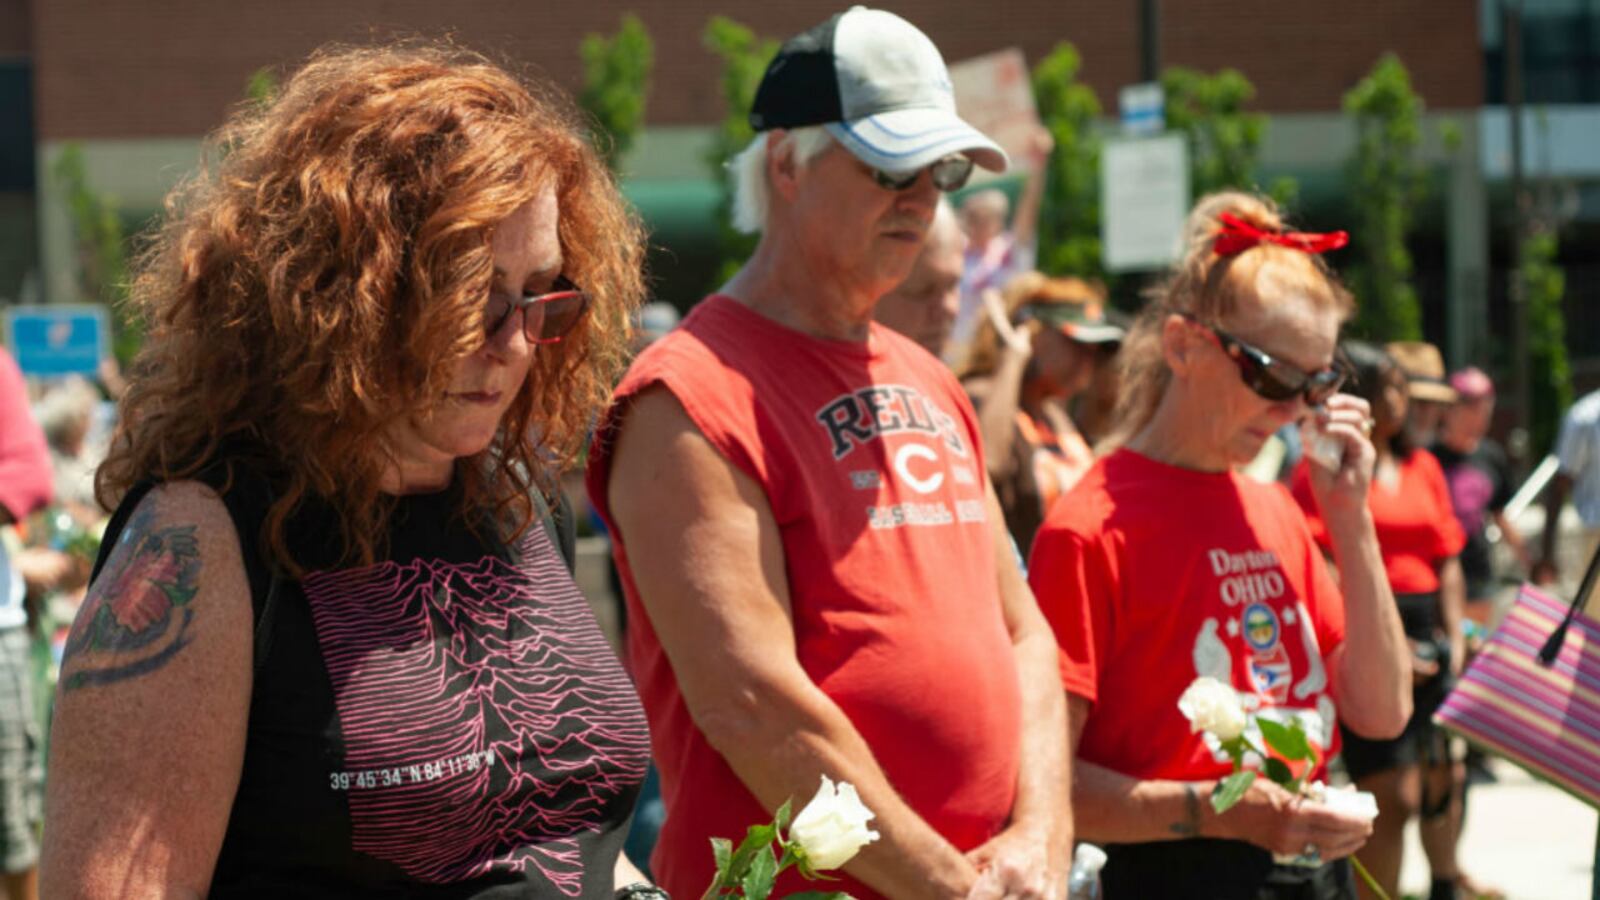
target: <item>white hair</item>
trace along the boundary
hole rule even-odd
[[[1010,200],[1005,192],[996,188],[987,188],[970,193],[962,202],[962,211],[970,210],[989,214],[999,219],[1003,220],[1009,212]]]
[[[73,375],[50,387],[34,408],[35,417],[50,444],[58,449],[65,445],[69,437],[87,427],[100,399],[99,392],[82,376]]]
[[[768,134],[764,132],[756,135],[749,145],[727,164],[732,185],[732,225],[740,233],[757,234],[766,228],[770,207],[770,185],[765,174],[768,155]],[[780,133],[774,149],[789,147],[796,165],[803,166],[818,156],[834,142],[823,126],[805,126],[786,130]]]

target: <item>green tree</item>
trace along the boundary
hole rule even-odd
[[[128,290],[127,247],[123,226],[115,198],[94,189],[89,181],[82,147],[75,142],[64,146],[52,168],[52,175],[66,203],[74,230],[77,289],[84,300],[105,304],[112,312],[112,353],[125,366],[136,354],[142,335],[142,323],[130,317],[125,301]]]
[[[1255,96],[1254,85],[1239,71],[1229,68],[1210,74],[1183,67],[1172,67],[1162,73],[1161,82],[1165,95],[1165,109],[1168,128],[1186,134],[1190,149],[1191,185],[1196,196],[1228,188],[1252,188],[1255,181],[1255,169],[1267,120],[1263,114],[1246,112],[1244,108]]]
[[[276,98],[279,88],[278,78],[271,67],[262,67],[255,70],[247,80],[246,91],[247,99],[261,106],[265,106],[269,104]]]
[[[1547,453],[1554,445],[1562,416],[1573,400],[1571,369],[1568,358],[1563,307],[1565,277],[1563,269],[1557,264],[1558,236],[1552,229],[1537,228],[1523,240],[1522,289],[1527,307],[1529,343],[1530,429],[1535,458]]]
[[[1094,127],[1102,108],[1092,89],[1078,80],[1082,58],[1073,44],[1062,41],[1034,67],[1031,79],[1040,118],[1054,140],[1054,147],[1046,171],[1046,191],[1040,217],[1038,239],[1038,263],[1041,270],[1055,276],[1104,277],[1100,229],[1099,199],[1101,140]]]
[[[1380,340],[1422,340],[1421,309],[1412,281],[1413,263],[1406,241],[1413,224],[1413,211],[1424,195],[1425,173],[1416,158],[1421,139],[1422,98],[1414,92],[1408,71],[1397,57],[1390,53],[1380,60],[1373,71],[1344,97],[1344,108],[1356,121],[1358,146],[1350,163],[1350,194],[1356,205],[1356,227],[1352,229],[1360,261],[1350,275],[1360,306],[1358,322],[1367,335]]]
[[[594,142],[613,170],[632,147],[643,126],[654,61],[654,45],[642,21],[630,13],[623,16],[618,32],[612,37],[596,34],[587,35],[582,41],[580,49],[584,67],[584,84],[579,96],[580,106],[589,114],[600,131]]]
[[[77,290],[83,299],[105,304],[111,312],[113,354],[123,366],[129,365],[137,353],[143,337],[143,325],[126,302],[129,288],[128,254],[129,244],[116,198],[94,188],[89,179],[82,146],[74,142],[65,145],[52,168],[52,176],[66,203],[74,232]],[[247,81],[245,92],[248,101],[264,105],[276,98],[279,87],[277,77],[269,66],[254,71]]]
[[[725,113],[704,159],[714,180],[720,187],[720,198],[717,209],[719,236],[723,259],[713,289],[727,280],[750,256],[757,242],[757,236],[741,234],[731,224],[732,190],[727,168],[729,161],[755,137],[747,117],[768,62],[775,56],[779,46],[778,41],[759,38],[748,28],[725,16],[713,16],[702,37],[706,47],[720,59],[723,65],[720,88],[724,103]]]
[[[1196,197],[1224,189],[1261,190],[1256,169],[1269,120],[1266,114],[1247,112],[1245,108],[1257,94],[1252,82],[1240,72],[1229,67],[1212,74],[1183,67],[1171,67],[1162,73],[1167,128],[1184,133],[1189,143],[1191,186]],[[1298,181],[1286,176],[1276,179],[1266,190],[1278,203],[1288,205],[1298,197]]]

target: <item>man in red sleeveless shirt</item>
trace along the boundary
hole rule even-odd
[[[678,897],[699,895],[712,878],[711,836],[737,839],[789,797],[805,803],[824,775],[856,785],[880,835],[825,887],[863,898],[1060,897],[1072,841],[1064,715],[1052,637],[1022,576],[986,476],[974,414],[959,385],[934,356],[871,319],[876,300],[907,277],[943,192],[959,188],[975,164],[1003,170],[1004,152],[957,117],[945,65],[927,36],[893,14],[856,7],[789,41],[765,73],[750,116],[758,137],[734,163],[737,222],[763,239],[744,269],[634,363],[597,438],[588,475],[589,491],[611,528],[631,618],[628,653],[650,721],[668,814],[653,861],[659,882]],[[800,881],[780,880],[776,896],[803,889]]]

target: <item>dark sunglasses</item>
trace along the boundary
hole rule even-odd
[[[1308,406],[1318,406],[1339,390],[1348,375],[1345,368],[1337,364],[1317,372],[1309,373],[1294,365],[1278,359],[1214,326],[1206,324],[1187,314],[1180,314],[1188,321],[1207,330],[1236,365],[1243,383],[1262,398],[1274,402],[1284,402],[1301,395]]]
[[[562,275],[556,279],[550,291],[540,294],[526,294],[518,298],[493,290],[483,313],[484,336],[488,340],[498,333],[516,310],[523,310],[523,334],[530,344],[548,344],[557,342],[570,333],[583,319],[590,305],[591,297]]]
[[[926,168],[935,187],[942,192],[952,192],[960,189],[966,185],[974,168],[974,162],[969,158],[958,153],[939,159]],[[916,170],[909,173],[896,174],[873,168],[873,175],[878,185],[888,190],[903,191],[913,186],[924,170]]]

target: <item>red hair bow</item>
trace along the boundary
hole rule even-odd
[[[1214,251],[1221,256],[1232,256],[1263,243],[1271,243],[1312,254],[1319,254],[1342,248],[1349,243],[1349,234],[1344,231],[1325,233],[1291,232],[1277,232],[1261,229],[1248,223],[1229,213],[1223,213],[1220,217],[1222,227],[1214,241]]]

